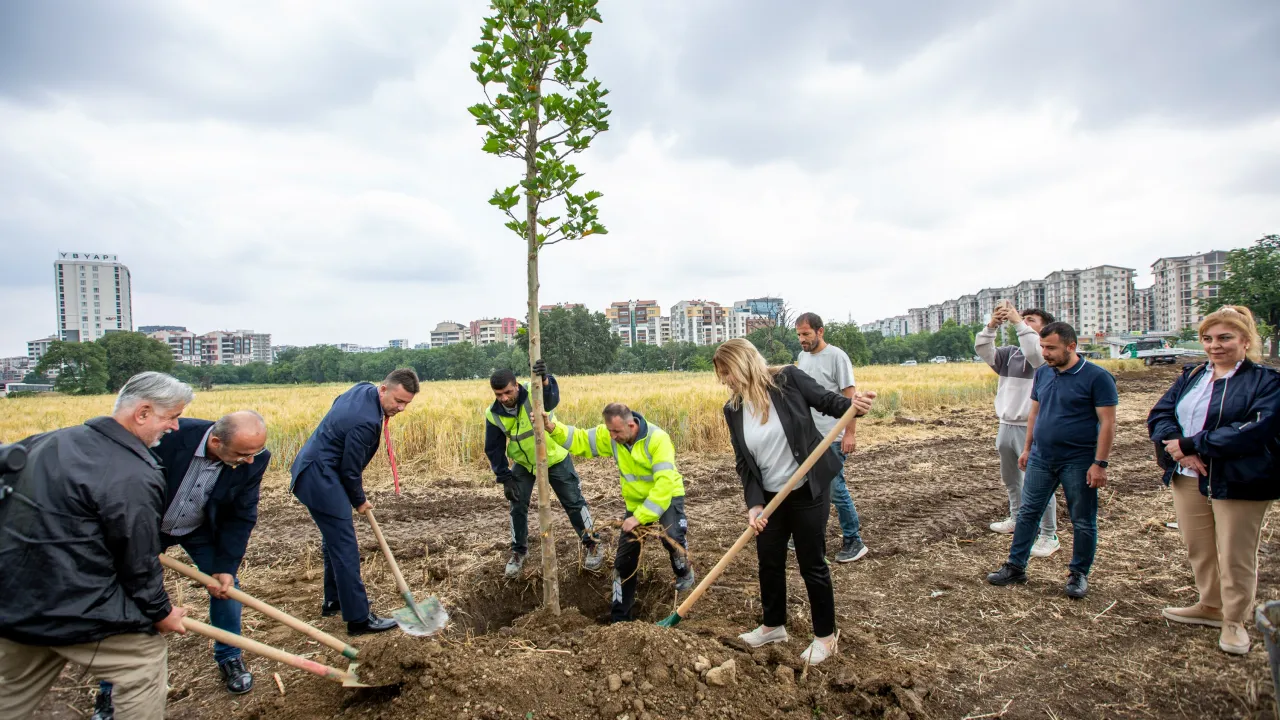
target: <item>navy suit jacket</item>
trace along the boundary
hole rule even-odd
[[[208,528],[213,539],[215,551],[212,573],[235,574],[241,564],[250,535],[256,524],[261,481],[271,458],[269,451],[265,451],[251,462],[235,468],[224,466],[211,492],[204,510],[205,516],[204,526]],[[200,444],[213,422],[208,420],[182,418],[178,430],[164,435],[159,445],[152,450],[162,466],[166,483],[165,506],[166,511],[174,499]]]
[[[296,457],[291,468],[293,494],[311,510],[338,517],[350,517],[352,508],[358,507],[366,501],[362,479],[363,471],[378,450],[383,414],[376,385],[361,382],[336,398],[331,408]]]

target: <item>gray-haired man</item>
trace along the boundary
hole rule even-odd
[[[161,720],[165,712],[168,645],[159,633],[184,632],[182,608],[170,605],[158,556],[161,551],[160,525],[165,499],[164,474],[150,451],[166,432],[178,429],[178,419],[193,397],[190,387],[162,373],[143,373],[128,380],[118,395],[113,415],[21,440],[29,458],[26,467],[11,484],[13,492],[0,502],[0,622],[0,718],[19,720],[30,717],[69,660],[84,667],[97,678],[114,682],[123,718]]]
[[[161,544],[166,548],[179,543],[200,571],[212,576],[219,584],[210,586],[209,619],[213,626],[237,635],[241,632],[241,603],[228,597],[228,589],[239,586],[235,576],[242,561],[250,534],[256,523],[260,484],[272,456],[265,448],[267,429],[263,418],[254,411],[238,411],[216,420],[180,419],[178,429],[165,435],[153,452],[160,461],[166,480],[165,507],[160,524]],[[226,689],[233,694],[247,693],[254,682],[238,648],[215,642],[213,656]],[[112,684],[101,682],[92,720],[113,719]]]
[[[1001,476],[1008,493],[1009,518],[989,525],[991,531],[1002,534],[1013,534],[1022,500],[1023,472],[1017,464],[1025,443],[1035,371],[1046,363],[1041,353],[1039,332],[1045,325],[1054,321],[1053,317],[1041,309],[1033,308],[1020,313],[1006,300],[996,307],[986,327],[976,335],[975,351],[999,376],[995,407],[1000,422],[995,444],[1000,458]],[[1039,535],[1032,546],[1031,555],[1035,557],[1049,557],[1061,547],[1056,534],[1056,498],[1052,495],[1041,519]],[[1014,329],[1019,343],[1015,346],[995,347],[997,330],[1006,322]]]

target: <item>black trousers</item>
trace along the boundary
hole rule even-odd
[[[582,544],[589,549],[594,547],[597,541],[590,512],[581,490],[581,481],[572,462],[572,456],[567,456],[559,463],[548,466],[548,484],[563,508]],[[532,494],[536,484],[536,475],[515,463],[512,467],[512,479],[503,484],[504,494],[510,505],[511,550],[523,554],[528,552],[528,515]]]
[[[611,621],[616,622],[633,620],[632,615],[636,592],[638,568],[642,546],[634,534],[626,533],[620,536],[614,565]],[[671,540],[664,536],[661,540],[669,555],[673,571],[677,577],[684,577],[690,570],[687,553],[687,520],[684,510],[684,496],[672,498],[670,505],[657,522]]]
[[[344,621],[351,622],[365,620],[370,616],[370,606],[366,590],[361,577],[360,551],[352,517],[338,517],[308,508],[312,517],[322,536],[324,602],[339,601]]]
[[[805,583],[810,604],[814,634],[818,637],[830,636],[835,629],[834,591],[828,566],[825,557],[825,538],[830,506],[830,491],[814,500],[807,485],[796,488],[778,507],[768,520],[765,530],[757,536],[756,543],[759,566],[759,580],[763,611],[763,625],[770,627],[786,626],[788,539],[794,538],[800,573]],[[776,494],[765,492],[765,502],[771,501]]]

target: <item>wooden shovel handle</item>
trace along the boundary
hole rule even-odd
[[[272,660],[298,668],[336,682],[356,681],[355,675],[337,669],[267,645],[211,626],[193,619],[185,617],[181,620],[187,630],[212,639],[221,643],[242,649]]]
[[[835,425],[826,435],[821,443],[799,467],[763,510],[761,517],[767,519],[806,475],[835,441],[839,434],[856,416],[856,406],[852,404]],[[749,525],[731,548],[719,561],[678,608],[676,614],[683,618],[687,616],[690,609],[715,582],[723,573],[734,558],[755,536],[757,532]]]
[[[370,523],[372,530],[389,565],[396,583],[398,591],[403,595],[411,593],[376,520],[372,509],[368,509],[364,514]]]
[[[341,653],[350,659],[356,659],[358,651],[340,640],[232,586],[228,593],[229,597]],[[160,557],[161,565],[207,586],[220,584],[212,577],[163,553]]]

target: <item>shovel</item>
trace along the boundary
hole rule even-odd
[[[230,646],[236,647],[263,657],[307,671],[329,680],[342,683],[345,687],[370,687],[359,682],[354,673],[342,671],[336,668],[319,663],[289,652],[211,626],[193,619],[184,617],[181,621],[187,630]]]
[[[391,570],[398,589],[407,606],[394,611],[392,617],[406,634],[413,636],[430,636],[439,632],[447,625],[448,615],[436,597],[432,596],[420,603],[416,603],[412,592],[408,587],[371,509],[364,513],[369,523]]]
[[[749,525],[741,536],[677,609],[675,612],[657,624],[663,627],[675,627],[682,620],[688,616],[692,607],[725,571],[732,560],[758,533]],[[793,474],[782,488],[765,507],[760,517],[766,519],[770,516],[831,446],[844,428],[855,417],[856,407],[852,404],[805,461]],[[873,394],[867,392],[867,396],[874,398]]]
[[[344,686],[366,686],[355,680],[358,663],[354,662],[359,654],[357,649],[311,625],[243,592],[237,588],[233,587],[228,590],[228,597],[309,637],[314,640],[339,652],[351,661],[346,675],[350,675],[350,682],[344,679]],[[206,586],[219,584],[214,578],[167,555],[159,555],[162,565]],[[235,643],[227,642],[225,644],[236,646]]]

